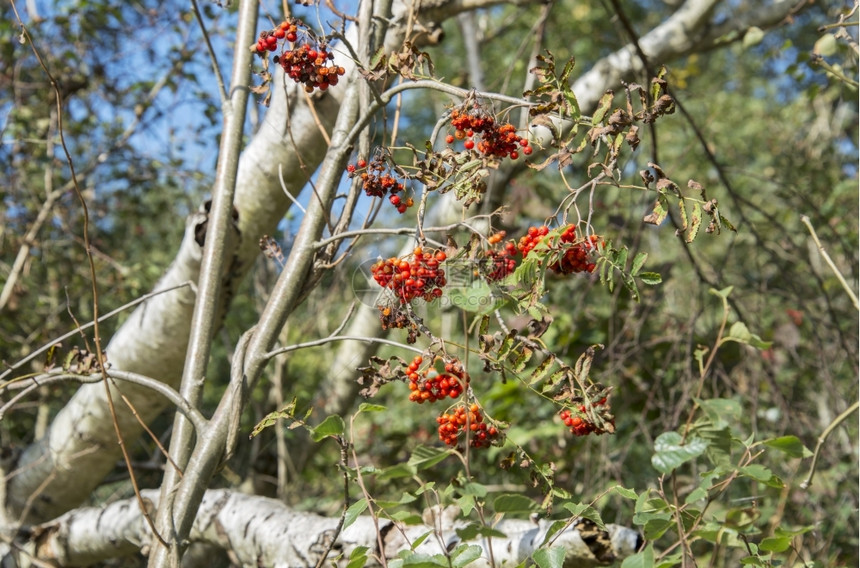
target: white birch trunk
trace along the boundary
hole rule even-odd
[[[431,556],[453,551],[462,542],[455,531],[466,524],[453,519],[453,511],[444,511],[438,517],[428,510],[424,516],[433,524],[403,525],[382,519],[376,524],[370,516],[362,516],[338,535],[336,530],[340,519],[293,510],[276,500],[224,490],[209,490],[204,497],[190,535],[190,542],[214,545],[226,551],[234,563],[250,567],[262,566],[291,568],[316,566],[322,558],[327,558],[326,567],[336,560],[341,567],[357,547],[367,547],[368,566],[379,565],[372,557],[381,553],[390,561],[429,532],[433,533],[415,548],[415,553]],[[121,556],[146,553],[152,536],[135,499],[128,499],[97,508],[81,508],[32,529],[32,538],[1,550],[4,563],[15,559],[19,566],[29,566],[31,557],[58,566],[82,566]],[[605,565],[632,554],[641,542],[637,532],[617,525],[607,525],[607,530],[567,527],[553,537],[552,547],[564,548],[564,566],[588,567]],[[512,567],[528,559],[545,541],[551,521],[503,520],[493,527],[507,536],[469,541],[476,557],[469,566],[477,568],[489,567],[491,554],[496,567]],[[149,509],[157,505],[158,491],[143,491]]]

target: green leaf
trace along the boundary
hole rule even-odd
[[[685,499],[685,504],[690,504],[700,500],[708,498],[708,490],[705,488],[700,486],[689,493]]]
[[[355,522],[356,519],[367,509],[368,505],[366,498],[362,498],[350,506],[347,510],[344,518],[343,529],[345,529]]]
[[[482,498],[486,496],[488,491],[486,487],[482,484],[473,482],[465,483],[461,489],[461,490],[464,495],[469,495],[476,496]]]
[[[462,495],[464,496],[456,497],[454,501],[460,509],[463,516],[468,517],[475,508],[476,504],[475,496],[471,495]]]
[[[635,276],[639,271],[644,264],[649,254],[645,252],[641,252],[634,256],[630,272],[631,276]]]
[[[728,334],[723,339],[723,341],[734,341],[736,342],[750,345],[759,349],[768,349],[772,344],[772,342],[763,341],[759,336],[750,332],[746,325],[742,322],[735,322],[731,327]]]
[[[606,91],[601,97],[598,102],[597,108],[594,112],[592,119],[592,125],[596,126],[602,122],[611,105],[614,95],[613,91]]]
[[[597,511],[588,504],[582,503],[565,503],[564,508],[568,510],[573,517],[579,517],[591,520],[593,522],[602,530],[606,530],[605,524]]]
[[[676,236],[688,230],[689,225],[689,221],[685,202],[682,196],[678,204],[681,220],[681,224],[680,228],[676,232]]]
[[[626,266],[629,250],[625,247],[620,250],[615,260],[615,263],[619,269],[619,270],[623,271]]]
[[[653,272],[643,272],[639,274],[639,278],[643,284],[650,285],[657,285],[662,283],[662,277],[659,273]]]
[[[417,468],[415,466],[405,463],[399,463],[381,470],[376,476],[376,479],[380,481],[384,481],[406,477],[411,477],[417,472]]]
[[[644,550],[626,558],[624,560],[621,565],[621,568],[654,568],[655,557],[654,554],[653,545],[649,543]]]
[[[767,537],[762,540],[759,545],[760,550],[767,552],[783,552],[789,548],[791,544],[791,537]]]
[[[646,540],[654,540],[658,539],[669,529],[675,525],[675,521],[670,518],[656,518],[647,521],[643,528],[643,533]]]
[[[447,458],[452,452],[451,450],[427,447],[422,445],[417,447],[413,452],[407,463],[411,466],[421,470],[431,467]]]
[[[347,568],[363,568],[367,561],[367,552],[369,548],[365,546],[356,546],[350,554],[347,566]]]
[[[555,355],[550,355],[541,362],[530,375],[528,386],[531,386],[543,380],[546,376],[555,361]]]
[[[416,513],[411,511],[396,511],[389,516],[394,520],[407,525],[411,525],[415,526],[424,524],[422,517]]]
[[[330,415],[319,425],[312,429],[311,434],[312,439],[317,442],[327,437],[334,436],[338,436],[343,434],[345,430],[345,425],[343,419],[338,415]]]
[[[358,413],[367,412],[379,412],[383,411],[387,409],[385,406],[381,405],[366,403],[361,403],[358,409]]]
[[[455,529],[455,531],[462,541],[471,541],[479,536],[490,538],[507,538],[506,534],[493,528],[476,523],[472,523],[464,527]]]
[[[562,568],[564,564],[565,550],[563,547],[553,547],[551,548],[540,548],[539,550],[535,551],[532,557],[536,565],[540,568]]]
[[[693,202],[693,210],[690,216],[690,221],[688,230],[684,240],[688,243],[692,243],[698,234],[702,221],[702,205],[698,202]]]
[[[660,472],[665,474],[669,473],[684,463],[701,455],[707,448],[707,442],[697,437],[691,437],[682,445],[682,436],[675,432],[667,432],[660,435],[655,441],[655,452],[652,458],[652,465]]]
[[[502,494],[495,498],[493,502],[493,508],[496,513],[509,513],[532,512],[539,510],[539,504],[522,494]]]
[[[797,458],[808,458],[814,454],[795,436],[784,436],[777,438],[763,441],[762,443],[769,447],[780,451],[786,454],[790,457]]]
[[[770,480],[773,475],[772,471],[767,467],[757,464],[753,464],[741,468],[739,470],[741,474],[765,483]]]
[[[625,488],[619,485],[612,489],[623,498],[636,500],[638,496],[634,489],[629,489]]]
[[[733,286],[729,286],[720,290],[713,289],[709,289],[709,293],[717,296],[723,299],[727,299],[733,290]]]
[[[277,423],[278,419],[292,419],[294,415],[297,402],[296,397],[281,410],[274,411],[266,415],[254,428],[251,434],[252,439],[265,429]]]
[[[483,554],[483,550],[479,545],[473,545],[461,544],[453,551],[451,559],[453,567],[463,567],[480,558]]]

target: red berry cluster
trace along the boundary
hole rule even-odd
[[[526,235],[522,236],[517,244],[517,248],[525,258],[535,247],[549,232],[548,226],[533,227],[528,228]]]
[[[462,394],[465,387],[469,382],[469,378],[459,361],[453,361],[446,364],[444,373],[436,373],[434,370],[431,376],[429,367],[421,372],[420,367],[423,361],[422,356],[416,356],[407,368],[407,374],[410,392],[409,400],[420,404],[445,399],[446,397],[457,398]]]
[[[356,164],[348,164],[347,169],[349,177],[355,176],[358,170],[362,170],[359,175],[362,181],[362,188],[368,196],[377,197],[383,197],[388,194],[390,203],[396,207],[399,213],[405,213],[408,208],[414,206],[414,200],[410,197],[405,198],[398,194],[404,191],[404,185],[393,176],[387,163],[381,158],[375,158],[369,163],[362,159],[358,160]]]
[[[565,227],[558,240],[558,245],[553,247],[561,252],[561,258],[548,267],[559,274],[569,274],[581,272],[593,272],[596,266],[595,262],[591,262],[592,254],[600,245],[601,241],[599,236],[595,235],[581,239],[577,236],[575,225],[571,224]],[[549,230],[547,226],[529,227],[526,235],[520,238],[516,248],[526,257],[548,234]]]
[[[508,157],[516,160],[519,156],[518,149],[522,146],[522,152],[527,155],[531,154],[532,150],[528,140],[517,135],[515,127],[511,123],[497,124],[493,117],[480,111],[466,111],[454,109],[451,114],[451,124],[455,129],[455,134],[446,136],[446,142],[451,145],[455,139],[461,140],[465,139],[464,146],[468,151],[475,148],[485,155],[503,158]],[[477,132],[482,139],[476,143],[473,138]]]
[[[549,266],[549,268],[560,274],[568,274],[582,272],[593,272],[596,266],[595,262],[591,262],[591,253],[599,246],[600,240],[599,236],[593,234],[589,237],[578,242],[574,225],[569,225],[561,235],[560,242],[566,244],[573,243],[572,246],[567,246],[561,259]]]
[[[449,413],[444,413],[437,418],[439,437],[446,445],[453,446],[457,445],[461,434],[469,430],[471,438],[470,445],[475,448],[489,447],[499,436],[499,431],[495,426],[489,425],[484,421],[484,417],[478,405],[474,403],[467,407],[465,403],[458,405]]]
[[[395,292],[402,304],[408,303],[415,298],[423,298],[426,302],[431,302],[442,295],[442,288],[446,283],[445,271],[438,266],[447,259],[445,251],[425,251],[420,247],[416,247],[411,256],[402,258],[393,257],[374,263],[371,267],[371,273],[378,284]]]
[[[279,40],[285,40],[283,53],[273,60],[281,65],[287,75],[296,82],[305,85],[306,92],[310,93],[316,88],[324,90],[339,83],[339,79],[345,72],[344,68],[332,64],[335,55],[326,49],[325,43],[319,41],[301,20],[291,18],[272,30],[261,32],[256,45],[256,51],[261,57],[268,51],[277,51]],[[293,44],[290,49],[286,49],[287,43]],[[297,44],[301,35],[303,41]]]
[[[564,423],[575,436],[583,436],[593,433],[600,435],[607,432],[607,430],[598,426],[590,421],[586,414],[586,406],[583,404],[579,406],[579,413],[572,413],[570,409],[565,409],[560,412],[560,417]],[[604,397],[592,404],[592,408],[596,409],[600,408],[607,417],[608,423],[614,426],[614,417],[608,414],[608,406],[606,397]]]

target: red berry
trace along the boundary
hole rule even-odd
[[[446,140],[445,138],[447,144],[451,144],[453,143],[455,139],[454,136],[449,134],[449,135],[446,136]]]
[[[392,195],[389,197],[389,201],[393,204],[391,205],[399,206],[401,203],[401,198],[396,195]]]
[[[286,33],[285,37],[289,42],[293,42],[297,41],[298,38],[296,33],[294,32],[288,32],[290,33]]]
[[[470,150],[474,148],[475,144],[473,140],[469,139],[464,143],[464,147],[468,150]]]
[[[367,163],[364,159],[359,159],[357,163],[357,167],[359,168],[363,168],[366,167]]]
[[[533,150],[531,146],[525,146],[522,151],[523,151],[523,154],[527,155],[531,155]]]

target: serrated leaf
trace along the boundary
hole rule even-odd
[[[602,530],[606,530],[605,524],[599,514],[591,505],[584,503],[565,503],[564,508],[568,510],[573,517],[579,517],[591,520],[596,525]]]
[[[642,283],[648,285],[657,285],[662,283],[662,277],[659,273],[653,272],[643,272],[639,274],[639,278]]]
[[[550,355],[539,364],[530,375],[529,382],[529,386],[536,384],[544,379],[555,361],[555,355]]]
[[[648,540],[655,540],[660,538],[669,529],[675,526],[675,522],[672,518],[660,519],[655,518],[647,521],[643,528],[643,535]]]
[[[429,447],[421,445],[414,450],[407,463],[411,466],[416,467],[419,471],[432,466],[442,461],[451,454],[451,450]]]
[[[338,436],[343,434],[345,430],[345,424],[342,417],[338,415],[330,415],[319,425],[312,429],[311,434],[312,439],[317,442],[327,437],[334,436]]]
[[[493,508],[496,513],[510,513],[533,512],[539,510],[539,505],[530,498],[520,494],[503,494],[496,497],[493,502]]]
[[[373,68],[377,67],[382,61],[385,55],[384,47],[380,47],[374,54],[371,59],[370,63],[370,67]]]
[[[677,235],[684,232],[688,229],[689,225],[689,221],[685,202],[683,198],[680,198],[678,206],[681,219],[681,226],[676,234]]]
[[[631,276],[636,276],[639,271],[646,261],[649,253],[643,252],[639,252],[634,258],[632,263],[630,272]]]
[[[617,256],[614,261],[617,266],[619,270],[623,270],[625,268],[629,252],[629,250],[625,247],[619,251]]]
[[[723,225],[724,225],[730,230],[733,232],[737,233],[737,230],[735,226],[726,218],[721,214],[719,214],[718,217]]]
[[[565,550],[563,547],[553,547],[549,548],[541,548],[533,553],[532,558],[537,566],[540,568],[562,568],[564,564]]]
[[[530,348],[524,345],[522,345],[517,355],[512,362],[512,370],[516,373],[520,373],[525,367],[532,356],[534,351]]]
[[[512,329],[504,338],[498,351],[498,355],[499,359],[503,359],[507,356],[511,349],[518,334],[518,330]]]
[[[603,120],[611,105],[614,95],[613,91],[606,91],[601,97],[598,102],[597,108],[594,112],[592,119],[592,125],[595,126],[599,125]]]
[[[344,517],[343,530],[352,525],[358,517],[367,509],[368,505],[366,498],[361,498],[348,508]]]
[[[692,243],[695,239],[701,227],[702,219],[702,205],[697,201],[693,203],[693,209],[690,218],[689,228],[684,239],[688,243]]]
[[[793,458],[808,458],[814,454],[795,436],[783,436],[778,438],[762,441],[764,445],[782,452]]]
[[[698,437],[690,437],[682,446],[682,436],[676,432],[664,432],[655,441],[654,448],[655,452],[651,459],[653,467],[666,475],[686,462],[700,456],[707,448],[707,442]]]

